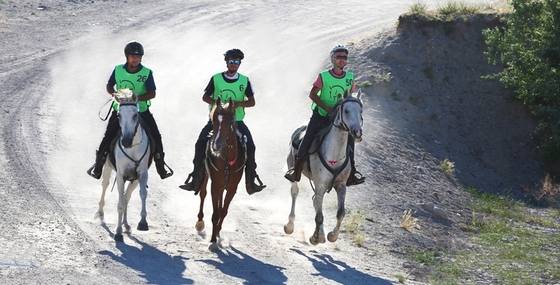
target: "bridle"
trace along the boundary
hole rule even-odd
[[[208,141],[208,146],[213,153],[218,153],[217,157],[225,162],[225,169],[220,170],[208,154],[206,160],[210,167],[217,172],[223,173],[224,177],[224,188],[226,188],[229,178],[229,174],[238,172],[242,170],[245,165],[244,161],[236,170],[230,171],[229,167],[234,165],[237,161],[238,154],[240,150],[239,147],[236,136],[237,130],[235,118],[234,116],[229,125],[229,129],[227,134],[222,144],[218,145],[217,150],[212,150],[212,141]],[[228,160],[228,156],[232,153],[233,146],[237,146],[235,151],[235,155],[233,160]],[[218,116],[222,116],[224,114],[224,110],[221,110]],[[234,136],[231,144],[228,144],[233,135]],[[230,115],[230,112],[225,111],[226,115]],[[225,148],[226,149],[225,153],[221,151]]]
[[[344,108],[345,104],[352,103],[356,103],[360,105],[360,108],[364,108],[363,107],[362,101],[358,99],[353,97],[350,97],[345,100],[339,102],[336,106],[336,116],[333,117],[333,123],[332,121],[333,126],[342,130],[349,132],[352,136],[354,139],[355,135],[353,132],[351,132],[347,124],[344,120],[344,116],[342,115],[344,111]],[[360,113],[360,126],[363,126],[363,117]]]
[[[147,145],[146,143],[146,148],[140,159],[136,160],[129,156],[125,150],[125,149],[122,144],[122,133],[121,135],[121,139],[118,140],[118,144],[119,148],[125,156],[135,164],[135,169],[139,168],[140,163],[145,157],[147,155],[150,148],[150,144],[149,139]],[[143,118],[139,117],[135,125],[133,137],[135,137],[138,130],[138,128],[142,119]],[[136,106],[138,105],[134,102],[122,102],[124,103],[119,103],[119,108],[123,106]],[[120,121],[120,116],[119,119]]]

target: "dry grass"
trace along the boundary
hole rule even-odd
[[[554,178],[548,174],[542,179],[540,187],[534,189],[532,188],[528,188],[524,187],[523,190],[527,193],[531,194],[534,197],[538,204],[545,203],[552,206],[557,206],[560,202],[560,184],[554,182]]]
[[[447,158],[445,158],[440,164],[440,166],[439,166],[442,171],[442,172],[448,176],[454,176],[455,172],[454,163],[452,162]]]
[[[418,221],[418,219],[413,217],[414,213],[415,214],[410,208],[409,210],[405,210],[403,213],[400,227],[408,231],[409,231],[414,228],[419,228]]]
[[[363,225],[363,223],[366,219],[366,216],[362,212],[358,210],[359,211],[349,211],[348,216],[345,221],[345,229],[346,233],[350,235],[354,243],[358,245],[363,245],[366,240],[366,236],[359,233],[359,232]]]

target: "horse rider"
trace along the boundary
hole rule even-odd
[[[212,76],[204,91],[202,98],[203,101],[209,104],[209,110],[215,105],[217,97],[221,97],[221,102],[225,102],[232,98],[234,103],[237,127],[240,132],[246,141],[247,151],[247,159],[245,168],[246,190],[250,195],[259,192],[265,188],[256,172],[257,164],[256,165],[255,154],[256,148],[251,134],[247,126],[243,120],[245,116],[245,108],[256,106],[253,89],[248,77],[237,72],[245,53],[238,49],[230,49],[224,53],[227,70],[216,74]],[[195,155],[193,160],[194,168],[187,178],[184,185],[178,186],[184,190],[195,191],[195,195],[200,191],[205,174],[205,166],[204,162],[205,156],[206,146],[209,139],[209,133],[213,128],[212,122],[209,120],[200,133],[197,141],[195,145]],[[258,184],[254,183],[257,179]]]
[[[174,173],[167,171],[165,167],[163,146],[160,132],[154,118],[149,109],[152,99],[156,97],[156,88],[153,76],[152,70],[142,65],[141,61],[144,54],[144,48],[139,42],[129,42],[124,49],[126,60],[126,64],[117,65],[114,69],[106,85],[106,89],[109,94],[115,93],[115,84],[117,90],[128,88],[132,90],[138,97],[138,112],[143,122],[147,125],[148,133],[152,137],[155,144],[155,148],[154,159],[158,173],[162,180],[169,177]],[[120,129],[118,118],[118,103],[114,101],[112,106],[113,110],[109,119],[105,133],[103,138],[96,153],[96,160],[94,165],[86,172],[95,179],[99,179],[102,173],[102,169],[110,149],[111,142],[118,136]]]
[[[296,182],[300,180],[304,162],[308,159],[308,151],[315,136],[321,128],[328,125],[330,121],[330,116],[334,110],[332,109],[341,98],[346,91],[349,94],[355,90],[354,74],[351,72],[344,71],[348,58],[348,49],[343,45],[335,45],[330,52],[330,59],[333,66],[330,70],[326,70],[321,72],[314,83],[308,97],[312,100],[312,115],[309,121],[305,135],[298,149],[295,159],[294,166],[288,170],[284,177],[292,182]],[[355,142],[350,135],[348,142],[351,144],[350,160],[352,169],[346,184],[348,186],[360,184],[364,182],[365,178],[360,172],[356,171],[354,157],[354,146]]]

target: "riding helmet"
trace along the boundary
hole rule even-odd
[[[143,47],[140,43],[136,42],[130,42],[125,46],[124,53],[125,51],[125,55],[137,55],[142,56],[144,55],[144,51]]]
[[[224,60],[226,60],[226,61],[231,58],[238,58],[242,60],[244,59],[244,54],[241,50],[237,49],[231,49],[227,51],[224,54]]]
[[[333,47],[330,52],[330,56],[331,62],[335,63],[334,62],[334,53],[341,51],[343,51],[347,54],[349,53],[348,49],[343,45],[338,44]]]

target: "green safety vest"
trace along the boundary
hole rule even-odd
[[[248,77],[238,73],[239,77],[235,82],[226,82],[223,76],[223,73],[218,73],[213,76],[214,88],[213,99],[217,100],[218,97],[220,97],[222,102],[227,103],[231,97],[234,102],[241,102],[246,101],[245,91],[248,85]],[[237,107],[235,110],[236,121],[242,121],[245,116],[245,112],[243,107]],[[212,107],[210,105],[210,110]]]
[[[329,70],[327,70],[320,73],[322,79],[323,85],[322,89],[317,93],[323,103],[330,108],[334,107],[339,100],[343,99],[344,94],[346,91],[349,95],[353,86],[354,78],[354,74],[350,72],[345,72],[344,78],[336,78],[332,76]],[[313,111],[318,107],[318,113],[322,116],[328,116],[327,111],[313,103],[311,107]]]
[[[125,70],[124,63],[115,67],[115,71],[116,89],[121,90],[127,88],[131,90],[138,96],[140,96],[146,93],[146,85],[145,83],[151,71],[149,68],[143,66],[140,70],[134,73],[130,73]],[[137,101],[139,113],[145,112],[151,104],[150,100],[145,101]],[[118,103],[113,101],[113,109],[118,112]]]

